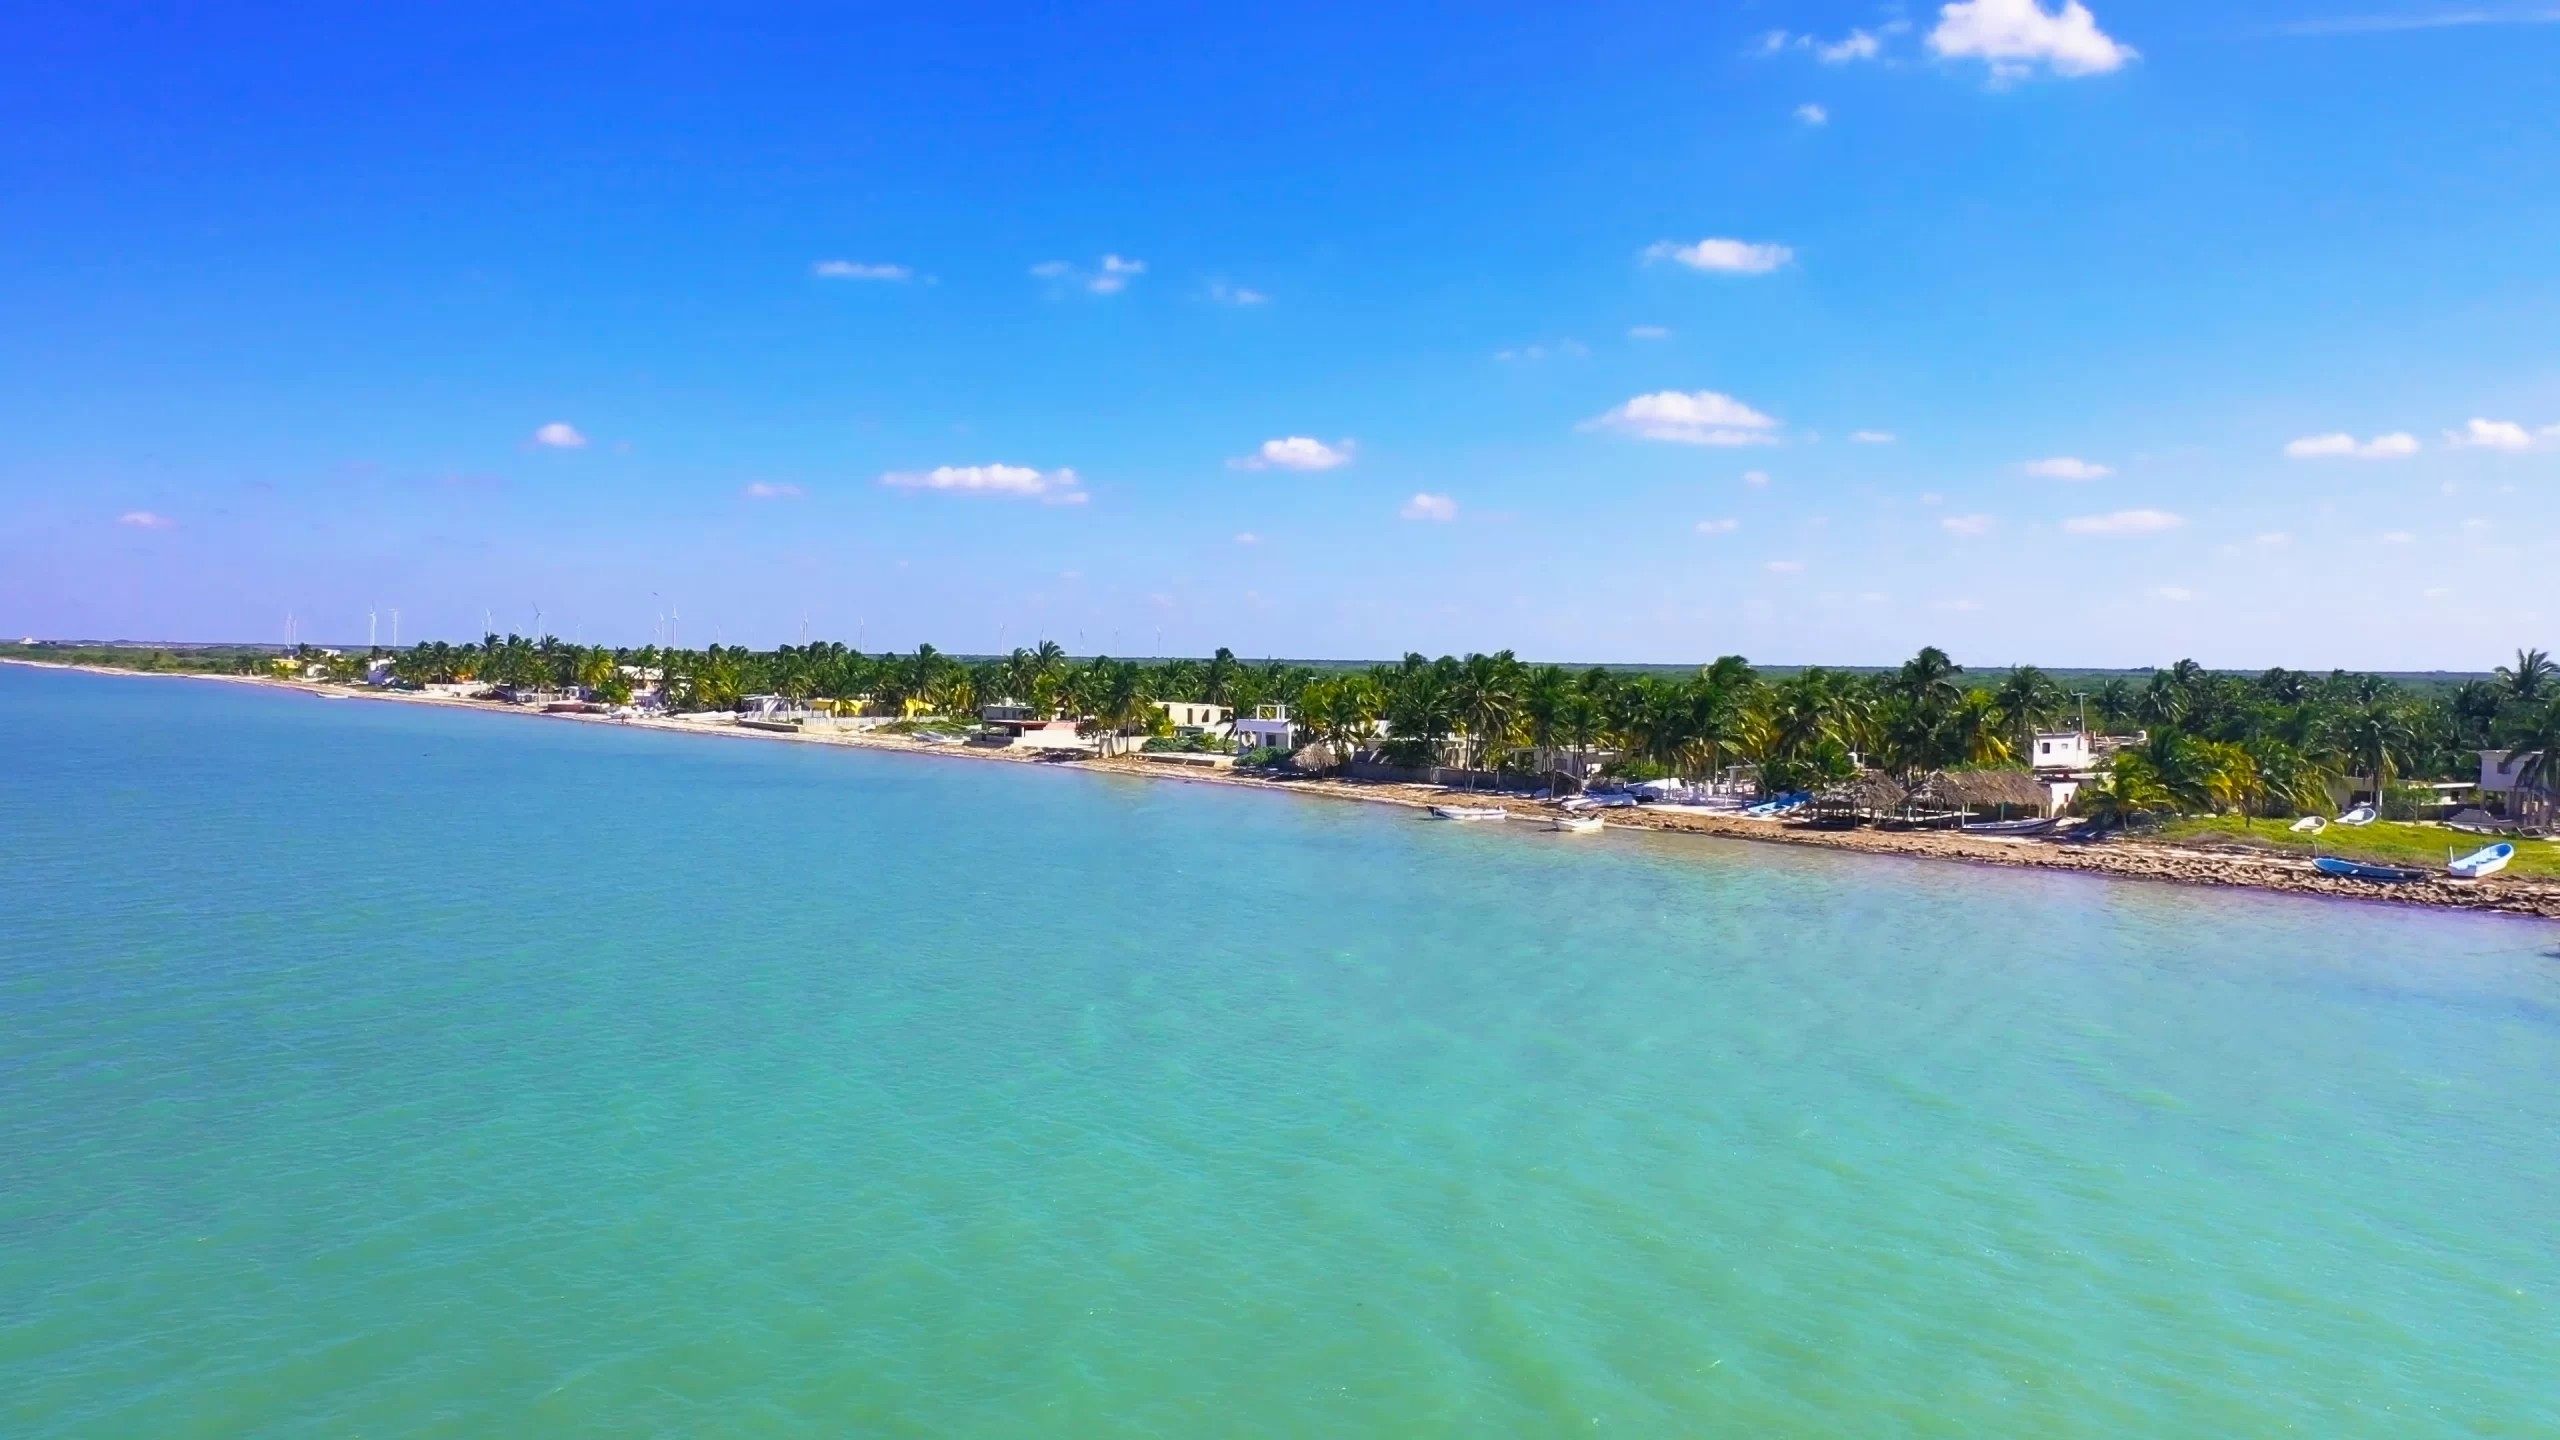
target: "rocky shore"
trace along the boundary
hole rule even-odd
[[[2392,886],[2324,877],[2300,859],[2238,849],[2202,849],[2120,837],[2092,845],[1923,831],[1836,830],[1730,815],[1620,809],[1606,812],[1607,826],[1951,861],[2076,871],[2128,879],[2261,889],[2394,904],[2431,906],[2560,919],[2560,883],[2496,876],[2472,883],[2437,877]],[[792,733],[686,719],[615,720],[595,715],[549,714],[503,703],[367,690],[259,677],[153,674],[96,667],[43,665],[142,678],[208,679],[342,698],[362,698],[702,735],[902,751],[915,754],[1021,764],[1058,763],[1027,752],[932,744],[873,732],[837,731]],[[1277,779],[1167,765],[1132,756],[1076,759],[1075,767],[1156,780],[1233,786],[1421,809],[1451,800],[1449,794],[1431,787],[1334,779]],[[1486,793],[1465,797],[1468,804],[1498,806],[1521,819],[1543,822],[1556,812],[1522,797]]]

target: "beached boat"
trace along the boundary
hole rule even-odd
[[[2318,834],[2326,828],[2328,821],[2323,817],[2315,814],[2302,817],[2293,823],[2289,828],[2293,833]]]
[[[2343,826],[2358,827],[2370,824],[2377,818],[2377,810],[2371,805],[2367,804],[2354,807],[2338,816],[2336,823]]]
[[[1798,791],[1782,794],[1742,808],[1742,815],[1758,818],[1774,817],[1805,805],[1813,798],[1810,792]]]
[[[1455,805],[1436,805],[1431,807],[1429,813],[1433,818],[1451,821],[1500,821],[1506,819],[1508,812],[1500,807]]]
[[[2315,869],[2323,875],[2379,883],[2407,883],[2425,878],[2425,872],[2411,868],[2372,864],[2335,857],[2321,857],[2314,860]]]
[[[1605,822],[1599,815],[1575,815],[1569,814],[1556,817],[1551,823],[1551,829],[1564,833],[1583,834],[1598,832],[1604,828]]]
[[[2512,843],[2498,842],[2482,848],[2471,854],[2448,862],[2448,872],[2457,878],[2475,879],[2504,870],[2516,853]]]
[[[2045,817],[2008,820],[1964,823],[1960,829],[1967,834],[2026,836],[2048,834],[2058,828],[2060,822],[2058,818]]]

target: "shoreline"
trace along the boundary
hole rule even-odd
[[[2123,838],[2090,846],[1934,831],[1820,830],[1731,815],[1629,810],[1608,812],[1608,828],[1694,835],[1932,860],[2075,872],[2131,880],[2273,891],[2330,898],[2560,920],[2560,883],[2496,877],[2466,883],[2438,877],[2386,887],[2322,876],[2297,859],[2228,849],[2207,850]],[[1128,755],[1056,761],[1021,752],[926,744],[904,737],[855,732],[827,734],[791,733],[673,719],[614,719],[599,715],[548,713],[505,703],[345,687],[271,677],[128,669],[11,658],[0,663],[140,679],[206,680],[302,693],[319,698],[402,703],[683,734],[844,747],[1017,764],[1052,765],[1153,780],[1211,784],[1418,809],[1446,802],[1450,793],[1430,786],[1324,778],[1276,779],[1164,765]],[[1517,818],[1549,819],[1555,811],[1522,797],[1485,792],[1466,797],[1467,804],[1497,806]]]

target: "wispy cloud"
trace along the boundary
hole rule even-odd
[[[1212,299],[1220,303],[1242,307],[1257,306],[1269,303],[1269,295],[1247,287],[1232,285],[1224,281],[1214,281],[1208,290]]]
[[[1766,471],[1754,469],[1744,472],[1741,478],[1745,484],[1757,488],[1765,488],[1770,482],[1770,476]]]
[[[2456,447],[2482,449],[2518,453],[2560,444],[2560,425],[2545,426],[2538,431],[2531,431],[2521,423],[2475,417],[2469,420],[2463,430],[2444,432],[2447,443]]]
[[[1826,107],[1818,103],[1809,102],[1796,106],[1792,114],[1798,121],[1808,126],[1819,127],[1827,125],[1830,116]]]
[[[1735,518],[1728,517],[1699,521],[1695,527],[1698,533],[1708,535],[1729,533],[1738,529],[1740,522]]]
[[[1355,441],[1344,439],[1331,446],[1310,437],[1293,436],[1265,441],[1253,455],[1227,460],[1229,468],[1252,471],[1279,469],[1298,471],[1323,471],[1351,463],[1356,447]]]
[[[1950,534],[1961,537],[1978,537],[1990,533],[1996,525],[1995,517],[1987,514],[1971,514],[1944,517],[1941,521],[1942,528]]]
[[[1802,572],[1805,567],[1802,561],[1781,559],[1767,561],[1763,568],[1771,573],[1782,574],[1793,574]]]
[[[1069,467],[1048,471],[999,463],[987,465],[937,467],[929,471],[892,471],[879,477],[882,485],[895,488],[1035,498],[1050,504],[1084,504],[1088,498],[1075,471]]]
[[[1444,523],[1455,520],[1459,508],[1457,502],[1450,496],[1425,492],[1416,494],[1400,508],[1399,514],[1403,519]]]
[[[1234,537],[1234,543],[1239,545],[1250,546],[1259,544],[1261,539],[1255,532],[1246,531],[1237,533]]]
[[[2176,514],[2155,509],[2129,509],[2103,514],[2072,517],[2063,522],[2064,531],[2072,534],[2114,536],[2137,536],[2158,534],[2177,529],[2185,524],[2184,518]]]
[[[2079,482],[2091,481],[2104,478],[2114,473],[2110,467],[2070,456],[2058,456],[2024,463],[2018,467],[2021,473],[2033,477]]]
[[[2149,593],[2155,598],[2175,603],[2181,603],[2193,600],[2196,596],[2194,591],[2185,587],[2170,585],[2154,586]]]
[[[2253,538],[2253,544],[2267,548],[2281,548],[2291,545],[2292,537],[2288,532],[2278,531],[2262,532]]]
[[[589,443],[587,437],[573,426],[564,422],[551,422],[540,426],[532,435],[529,443],[534,446],[549,448],[583,448]]]
[[[2115,71],[2139,53],[2100,31],[2091,11],[2078,0],[2064,0],[2059,11],[2047,12],[2041,0],[1961,0],[1941,6],[1939,23],[1928,36],[1929,48],[1944,58],[1978,58],[1988,63],[1996,79],[2013,79],[2030,73],[2041,66],[2061,76],[2082,76]]]
[[[1666,327],[1659,325],[1637,325],[1630,328],[1627,333],[1629,338],[1640,340],[1661,340],[1670,338],[1672,332]]]
[[[1584,430],[1608,430],[1649,440],[1708,446],[1741,446],[1775,443],[1778,421],[1725,394],[1709,391],[1686,392],[1667,391],[1637,396],[1578,427]]]
[[[2401,458],[2417,453],[2421,446],[2414,436],[2401,432],[2379,435],[2362,442],[2343,431],[2297,438],[2283,447],[2285,457],[2297,459],[2339,458],[2384,459]]]
[[[1084,268],[1062,260],[1045,261],[1029,268],[1034,277],[1064,281],[1078,286],[1090,293],[1101,295],[1115,294],[1125,289],[1131,279],[1146,272],[1144,261],[1124,258],[1116,254],[1106,254],[1095,267]]]
[[[1898,439],[1894,433],[1877,430],[1859,430],[1851,433],[1849,437],[1852,443],[1873,445],[1892,444]]]
[[[1643,254],[1647,262],[1667,260],[1704,272],[1755,275],[1770,273],[1790,263],[1795,252],[1783,244],[1747,241],[1712,236],[1687,245],[1665,239],[1647,247]]]
[[[799,498],[805,494],[802,487],[794,483],[757,481],[745,486],[742,493],[745,497],[755,499],[780,499]]]
[[[126,512],[119,516],[117,523],[121,526],[154,530],[165,530],[174,528],[176,522],[170,517],[147,510],[136,510]]]
[[[909,267],[895,264],[873,263],[837,259],[818,262],[813,267],[813,273],[820,277],[829,278],[893,282],[903,282],[912,278],[913,272]]]
[[[2560,24],[2560,9],[2544,7],[2494,10],[2443,10],[2317,18],[2279,24],[2269,27],[2272,33],[2300,36],[2355,35],[2469,27]]]

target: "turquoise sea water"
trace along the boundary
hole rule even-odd
[[[1992,1434],[2555,1434],[2560,1422],[2560,935],[2527,923],[1707,842],[1432,824],[1391,809],[1024,767],[688,737],[249,690],[0,668],[0,1431],[16,1436]]]

